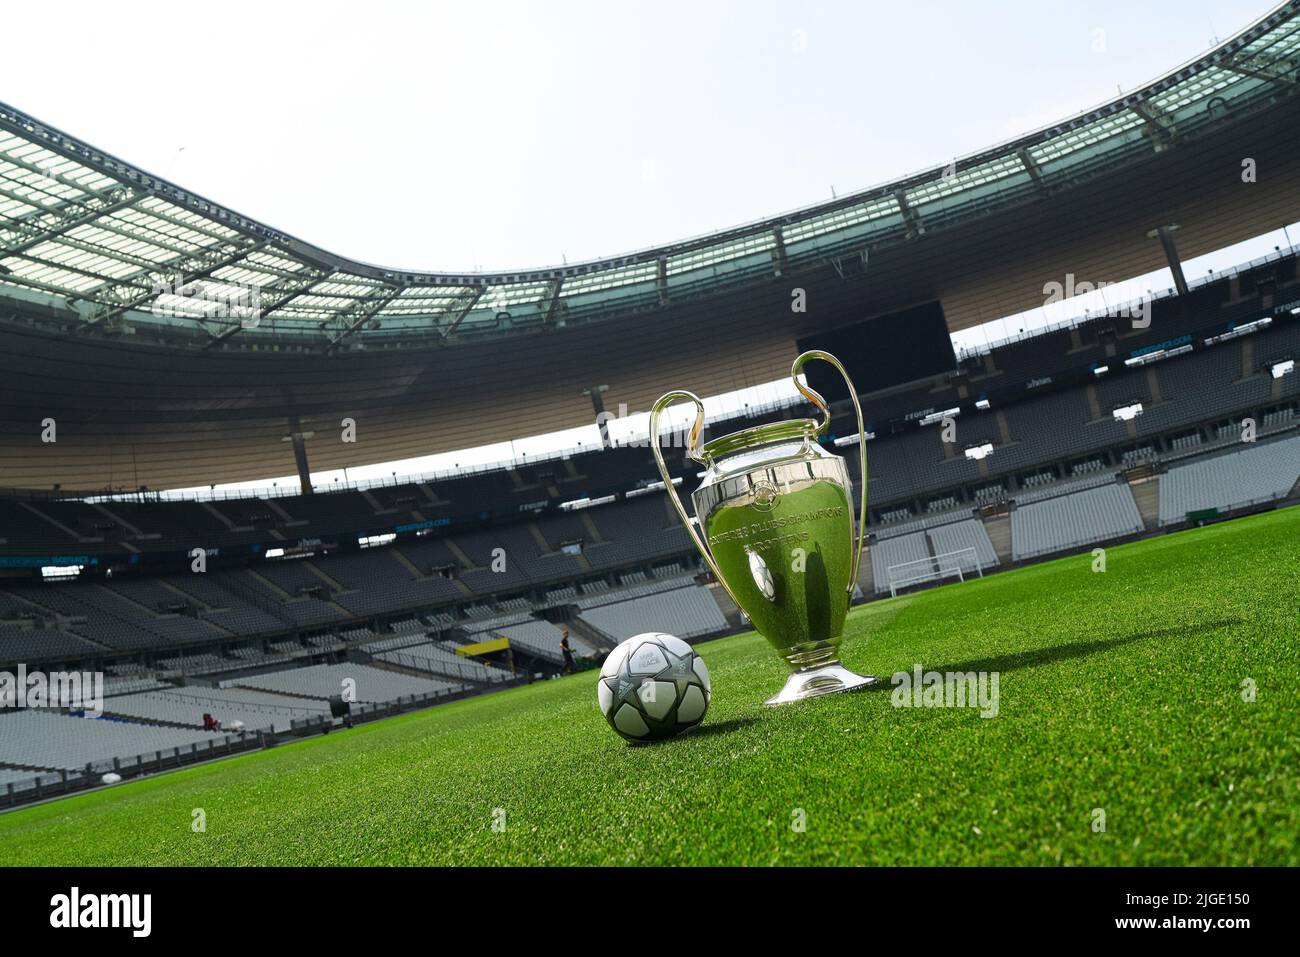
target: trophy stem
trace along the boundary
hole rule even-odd
[[[836,660],[813,668],[800,669],[791,673],[783,689],[776,695],[764,701],[767,706],[777,706],[824,695],[862,689],[878,684],[880,678],[856,674],[843,667],[840,661]]]

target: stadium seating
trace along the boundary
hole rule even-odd
[[[617,602],[594,606],[581,611],[583,620],[618,641],[646,632],[666,632],[688,640],[727,629],[727,622],[719,607],[707,589],[692,584]]]
[[[549,622],[524,615],[496,621],[482,622],[469,632],[475,640],[486,640],[490,637],[506,637],[511,645],[539,658],[558,664],[564,662],[560,647],[562,635],[561,629]],[[579,639],[571,634],[570,643],[576,652],[580,651]]]
[[[466,690],[463,683],[419,677],[362,665],[348,663],[318,665],[227,680],[220,686],[249,688],[309,699],[325,700],[344,693],[345,688],[355,688],[356,701],[364,703],[382,703],[416,695],[444,695]]]
[[[472,681],[487,684],[494,684],[510,680],[512,675],[504,669],[489,667],[479,662],[457,655],[449,649],[436,643],[427,642],[376,653],[376,658],[399,666],[441,675],[460,681]]]
[[[1225,511],[1277,500],[1287,495],[1300,479],[1300,436],[1245,448],[1173,468],[1160,477],[1160,498],[1159,521],[1163,525],[1185,521],[1189,513],[1209,510]]]
[[[1016,494],[1015,501],[1022,505],[1051,498],[1059,497],[1068,493],[1082,491],[1114,483],[1117,479],[1117,474],[1113,469],[1109,471],[1100,471],[1093,469],[1085,469],[1078,475],[1026,490],[1022,490]]]
[[[47,659],[70,660],[94,655],[102,649],[82,638],[56,629],[33,629],[15,625],[0,625],[0,661],[39,661]]]
[[[220,694],[209,688],[207,694],[197,693],[200,689],[187,688],[170,690],[157,690],[111,697],[106,700],[104,710],[107,715],[139,719],[153,723],[202,729],[204,714],[209,714],[221,723],[223,729],[229,730],[233,722],[240,721],[247,731],[270,727],[281,733],[289,730],[292,720],[322,714],[326,710],[314,702],[291,703],[291,699],[282,699],[283,703],[235,701],[228,697],[228,691]]]
[[[624,601],[631,598],[660,593],[694,584],[694,575],[688,575],[651,579],[643,576],[624,576],[624,583],[615,590],[607,586],[593,590],[588,586],[583,586],[588,590],[585,595],[576,599],[575,603],[580,610]]]
[[[589,514],[601,534],[601,540],[584,548],[584,556],[592,568],[604,569],[634,562],[647,562],[663,557],[680,555],[691,547],[687,533],[669,512],[664,494],[640,496],[620,506],[592,509]]]
[[[892,591],[901,586],[944,579],[959,573],[963,575],[982,572],[999,564],[997,556],[983,524],[975,519],[950,512],[931,516],[881,533],[871,547],[873,586],[878,594]]]
[[[12,713],[0,712],[0,763],[32,769],[59,770],[79,770],[90,764],[100,769],[107,769],[114,758],[126,760],[152,752],[209,743],[219,736],[197,730],[144,724],[103,718],[75,717],[43,710],[23,710]]]
[[[890,569],[908,563],[919,562],[931,557],[927,537],[924,531],[913,532],[879,540],[872,545],[870,550],[875,590],[879,593],[890,591]]]
[[[1046,554],[1106,541],[1142,532],[1143,523],[1132,494],[1127,484],[1112,482],[1102,486],[1033,502],[1013,510],[1011,514],[1013,557],[1018,561]]]
[[[989,569],[998,564],[998,559],[983,524],[973,519],[938,526],[927,531],[935,555],[950,555],[961,552],[953,558],[965,572]],[[974,549],[974,554],[964,553],[969,549]]]

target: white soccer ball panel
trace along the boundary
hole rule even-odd
[[[632,738],[642,738],[649,734],[650,730],[641,715],[632,705],[624,703],[619,708],[614,717],[614,726],[621,733]]]
[[[602,677],[614,677],[621,667],[632,647],[628,642],[622,642],[607,656],[600,673]]]
[[[643,681],[639,694],[643,708],[648,715],[657,720],[663,720],[668,715],[676,701],[676,686],[674,682],[668,681]]]
[[[668,662],[663,650],[657,643],[649,640],[643,640],[630,656],[628,663],[628,669],[631,674],[644,676],[657,674],[668,667]]]
[[[694,650],[688,643],[681,639],[671,635],[665,634],[657,634],[656,638],[669,652],[678,657],[688,657],[694,655]]]
[[[707,702],[704,694],[698,686],[690,685],[686,689],[678,708],[677,717],[678,723],[694,724],[702,718],[707,708]]]
[[[609,714],[614,702],[614,694],[603,676],[598,682],[598,700],[600,709],[602,714]]]
[[[692,664],[693,669],[706,691],[711,691],[711,681],[709,672],[706,665],[701,657],[696,656]]]

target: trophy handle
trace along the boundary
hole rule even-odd
[[[796,388],[821,411],[824,418],[814,433],[821,436],[830,425],[831,418],[828,405],[822,396],[799,379],[800,372],[810,359],[820,359],[834,366],[844,379],[857,417],[859,437],[859,453],[861,482],[858,515],[857,547],[854,554],[853,572],[847,588],[851,595],[858,581],[861,556],[865,541],[867,485],[867,471],[865,449],[865,427],[856,389],[843,365],[832,354],[819,350],[811,350],[803,353],[794,360],[791,373]]]
[[[659,423],[661,415],[670,405],[681,399],[690,401],[695,406],[696,416],[690,431],[687,446],[687,455],[693,460],[707,466],[710,460],[700,454],[699,441],[703,430],[705,415],[702,401],[694,393],[687,391],[674,391],[664,395],[652,407],[649,426],[651,447],[667,492],[674,508],[696,547],[717,581],[739,609],[741,603],[736,599],[700,533],[692,522],[677,492],[663,457],[659,441]]]

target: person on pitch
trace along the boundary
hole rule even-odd
[[[567,627],[562,628],[562,636],[560,645],[564,661],[564,671],[566,674],[575,672],[575,664],[574,659],[569,641],[569,631]]]

